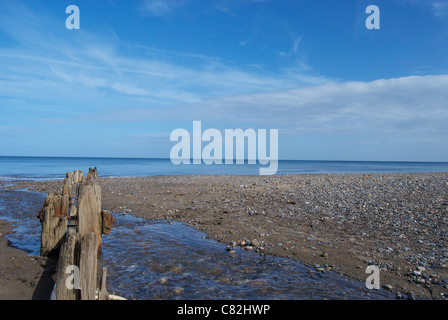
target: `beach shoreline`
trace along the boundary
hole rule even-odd
[[[208,237],[229,245],[229,250],[234,246],[241,246],[248,250],[256,250],[260,253],[299,260],[308,265],[311,273],[326,272],[331,270],[364,282],[368,276],[366,269],[369,264],[379,265],[380,269],[380,283],[384,290],[390,290],[405,299],[409,298],[442,299],[444,294],[448,295],[448,239],[448,173],[436,173],[358,174],[326,174],[259,176],[235,176],[203,175],[102,178],[97,179],[102,189],[102,207],[115,213],[123,212],[153,220],[167,220],[183,222],[206,233]],[[5,189],[25,189],[47,193],[61,190],[61,180],[45,181],[18,181]]]

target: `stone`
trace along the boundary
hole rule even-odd
[[[176,287],[174,290],[175,293],[178,294],[182,294],[184,292],[184,288],[180,287]]]
[[[251,244],[256,247],[258,247],[262,244],[257,240],[255,239],[253,240],[252,240]]]
[[[408,300],[416,300],[415,294],[413,292],[409,292],[411,293],[408,293]]]
[[[170,271],[176,274],[180,274],[182,272],[182,268],[181,266],[178,266],[171,268]]]
[[[387,284],[382,286],[384,287],[383,288],[388,291],[392,291],[393,289],[393,287],[391,285]]]
[[[421,266],[418,266],[417,269],[418,271],[422,272],[426,270],[426,268]]]

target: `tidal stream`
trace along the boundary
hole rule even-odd
[[[182,223],[171,221],[152,221],[122,213],[113,213],[117,220],[110,235],[103,235],[103,244],[100,264],[108,268],[107,286],[109,292],[122,296],[128,299],[148,300],[159,299],[243,299],[272,300],[276,299],[293,300],[313,299],[317,300],[330,299],[396,299],[393,294],[384,290],[368,290],[363,282],[347,278],[331,271],[325,273],[309,272],[311,268],[298,261],[266,255],[262,256],[256,252],[236,248],[235,253],[228,253],[226,245],[207,238],[205,233],[200,232]],[[45,194],[23,190],[0,190],[0,218],[15,222],[14,232],[7,236],[14,247],[25,250],[31,255],[40,255],[40,223],[36,216],[45,201]]]

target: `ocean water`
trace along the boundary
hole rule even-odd
[[[83,169],[85,176],[90,167],[97,167],[100,177],[125,176],[148,176],[201,174],[214,175],[259,175],[260,164],[235,164],[209,165],[203,164],[175,165],[168,159],[118,158],[90,158],[60,157],[18,157],[0,156],[0,179],[59,179],[65,177],[65,173]],[[386,162],[344,161],[315,161],[279,160],[277,175],[294,174],[359,173],[393,173],[428,172],[448,172],[448,162]]]

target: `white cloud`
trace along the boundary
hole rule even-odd
[[[437,76],[417,76],[378,80],[370,82],[359,82],[331,83],[291,90],[256,94],[246,94],[209,99],[198,103],[184,104],[158,109],[132,108],[108,110],[107,113],[99,113],[89,121],[108,122],[168,121],[173,120],[187,122],[200,119],[205,127],[209,123],[231,123],[233,127],[256,128],[278,128],[281,135],[304,136],[314,135],[331,136],[343,136],[381,141],[385,139],[402,143],[415,143],[427,141],[435,141],[444,142],[448,136],[448,90],[448,74]]]
[[[132,85],[123,83],[116,83],[111,86],[111,87],[116,90],[123,93],[130,95],[146,95],[149,93],[145,90]]]
[[[186,103],[196,102],[213,97],[254,92],[272,91],[325,82],[325,79],[288,70],[278,74],[268,73],[252,66],[242,66],[216,58],[197,55],[178,53],[184,59],[198,59],[202,62],[182,65],[170,61],[174,53],[166,53],[170,56],[166,60],[138,58],[120,55],[114,47],[99,40],[73,42],[51,41],[37,42],[34,38],[33,43],[34,49],[32,53],[16,50],[0,49],[0,68],[7,77],[2,78],[3,85],[0,91],[6,94],[8,90],[26,96],[36,93],[36,97],[53,89],[60,93],[70,94],[66,98],[70,99],[72,94],[79,97],[79,91],[84,95],[88,92],[107,90],[131,96],[145,96],[152,99]],[[57,48],[49,56],[47,48]],[[21,81],[10,81],[12,76]],[[135,49],[145,51],[147,47]]]

